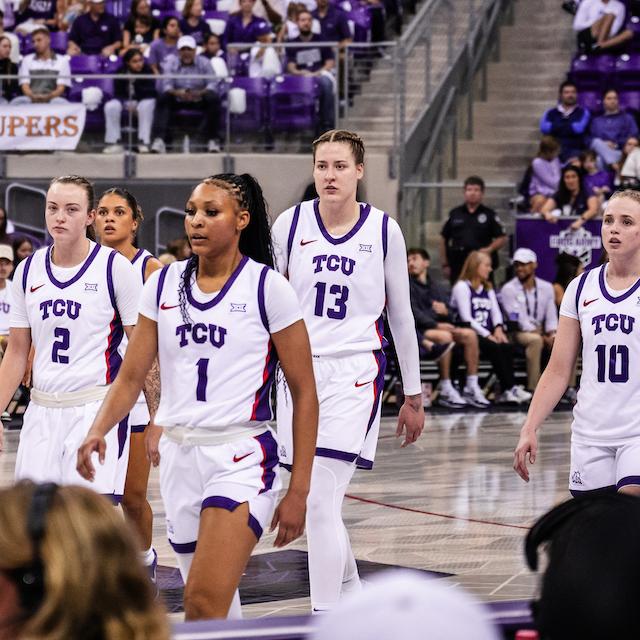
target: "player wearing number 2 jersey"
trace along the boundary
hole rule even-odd
[[[341,514],[343,497],[356,467],[372,468],[380,423],[380,398],[383,387],[385,364],[382,314],[386,309],[399,360],[406,400],[398,420],[398,436],[406,429],[405,445],[417,440],[424,424],[419,371],[418,348],[410,302],[405,243],[398,224],[372,205],[355,201],[357,183],[364,175],[364,145],[357,135],[347,131],[329,131],[314,142],[314,178],[319,200],[303,202],[283,213],[272,226],[278,268],[289,280],[299,297],[310,336],[320,408],[318,436],[307,518],[307,531],[312,608],[318,612],[332,608],[343,592],[360,588],[355,560]],[[281,443],[280,453],[283,464],[288,465],[295,449],[291,433],[291,403],[285,382],[278,387],[278,436]]]
[[[250,175],[223,174],[206,179],[193,190],[186,206],[185,228],[195,255],[151,275],[143,291],[138,329],[129,343],[122,370],[78,455],[78,469],[86,479],[97,473],[90,459],[93,450],[105,455],[104,435],[112,423],[123,418],[135,402],[145,374],[158,354],[162,392],[155,423],[165,429],[157,450],[150,446],[153,463],[160,462],[160,486],[167,515],[167,532],[186,583],[184,600],[187,619],[239,616],[238,584],[251,552],[265,527],[280,523],[276,546],[286,544],[302,534],[316,433],[317,405],[308,338],[297,299],[286,279],[273,270],[268,216],[260,187]],[[296,456],[290,485],[272,520],[279,487],[277,443],[268,423],[271,419],[270,392],[277,359],[290,379],[295,410]]]
[[[571,460],[569,487],[574,496],[597,490],[614,490],[640,495],[640,413],[636,402],[640,384],[640,253],[640,193],[628,190],[614,193],[603,215],[602,240],[610,261],[575,278],[567,288],[560,309],[560,320],[550,362],[539,382],[515,452],[514,468],[522,478],[528,481],[527,455],[531,464],[535,462],[538,447],[537,434],[544,420],[564,393],[582,341],[582,372],[572,426]]]
[[[14,302],[11,320],[10,344],[0,369],[0,410],[4,410],[24,374],[31,343],[36,349],[32,372],[33,386],[30,405],[25,413],[15,468],[15,477],[77,485],[81,480],[75,469],[74,452],[85,437],[103,398],[118,372],[121,360],[117,349],[125,331],[130,331],[137,318],[137,305],[142,285],[130,263],[117,252],[90,241],[86,236],[87,228],[94,222],[93,187],[83,178],[70,176],[54,179],[47,193],[45,221],[54,244],[38,251],[19,265],[13,281]],[[123,493],[125,468],[118,462],[129,454],[126,428],[113,431],[111,451],[94,484],[95,490],[119,499]]]

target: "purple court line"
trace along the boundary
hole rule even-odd
[[[520,525],[500,523],[481,519],[468,518],[452,515],[439,513],[408,507],[390,504],[349,494],[346,494],[346,497],[361,502],[403,511],[444,518],[482,524],[486,524],[503,527],[527,530],[531,527]]]

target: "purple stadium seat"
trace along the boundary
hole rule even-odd
[[[101,103],[96,109],[91,111],[87,110],[85,130],[102,130],[104,127],[104,114],[103,110],[104,104],[114,96],[114,84],[112,79],[86,77],[82,79],[74,78],[67,97],[71,102],[82,102],[82,90],[89,87],[96,87],[102,90],[103,96]]]
[[[230,14],[227,12],[212,10],[204,10],[204,18],[208,23],[212,32],[217,34],[222,38]]]
[[[633,15],[627,22],[624,28],[629,29],[633,32],[633,37],[631,41],[627,43],[627,49],[630,51],[640,51],[640,17]]]
[[[269,82],[263,78],[235,77],[232,82],[229,88],[238,88],[246,90],[246,111],[242,114],[231,114],[230,119],[231,132],[254,132],[263,130],[267,122],[269,91]],[[225,109],[222,117],[226,117],[226,111]],[[226,128],[226,122],[222,125]]]
[[[619,100],[620,108],[624,110],[632,109],[633,110],[640,111],[640,92],[637,91],[633,92],[621,92],[619,95]]]
[[[601,113],[603,111],[602,100],[602,91],[580,91],[578,95],[578,101],[579,105],[587,109],[594,115]]]
[[[585,55],[580,55],[573,59],[569,76],[572,81],[576,83],[580,91],[602,91],[612,83],[616,61],[614,56],[608,55],[589,56]]]
[[[272,131],[292,131],[314,129],[317,121],[317,105],[318,91],[316,81],[314,77],[285,75],[275,79],[271,86],[270,103],[270,118]]]
[[[122,58],[115,56],[110,57],[102,59],[102,73],[109,74],[114,74],[118,72],[122,66]],[[111,59],[113,57],[116,59]]]
[[[70,67],[72,74],[97,74],[102,72],[103,68],[103,58],[99,55],[78,55],[70,57]]]
[[[205,12],[212,11],[216,11],[217,9],[217,0],[204,0],[203,4],[203,8]]]
[[[636,91],[640,90],[640,53],[633,53],[629,54],[624,54],[619,57],[616,62],[615,71],[616,86],[619,91]]]

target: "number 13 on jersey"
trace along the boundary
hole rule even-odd
[[[313,286],[316,290],[316,298],[314,314],[319,317],[323,317],[325,310],[325,301],[327,305],[326,312],[326,316],[331,319],[336,319],[340,320],[346,318],[347,309],[346,305],[349,295],[349,290],[347,286],[334,284],[329,287],[329,295],[334,298],[326,301],[327,293],[327,283],[323,282],[318,282]]]

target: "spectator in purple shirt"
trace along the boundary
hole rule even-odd
[[[532,162],[532,169],[529,187],[529,204],[531,213],[539,213],[547,200],[557,191],[559,185],[561,173],[561,165],[558,157],[560,150],[560,146],[557,140],[551,136],[542,136],[537,156]]]
[[[584,174],[583,179],[583,185],[588,196],[594,196],[598,197],[600,204],[609,197],[613,190],[614,173],[598,169],[596,152],[592,150],[586,150],[580,157]]]
[[[187,0],[184,6],[182,13],[183,17],[180,21],[180,28],[182,35],[191,35],[195,40],[197,45],[202,45],[206,38],[212,31],[203,16],[203,5],[202,0]]]
[[[293,75],[311,76],[316,77],[320,92],[320,118],[318,134],[335,127],[335,87],[332,75],[335,64],[334,54],[330,47],[300,47],[302,48],[293,47],[287,48],[287,72]],[[313,16],[309,11],[303,10],[298,13],[297,24],[301,35],[290,41],[304,43],[323,42],[324,38],[312,33]]]
[[[603,103],[604,111],[603,115],[594,117],[591,123],[589,132],[591,137],[590,148],[596,152],[603,166],[609,166],[619,162],[622,154],[622,149],[628,137],[638,137],[638,128],[634,118],[629,114],[619,110],[619,103],[618,92],[614,89],[608,89],[603,96]]]
[[[268,44],[272,39],[272,30],[271,25],[267,20],[257,17],[253,12],[256,0],[240,0],[240,11],[230,16],[225,29],[224,38],[227,45],[242,43],[250,44],[259,43]],[[235,75],[245,75],[249,72],[250,54],[249,49],[239,52],[235,64]],[[251,61],[260,61],[265,53],[265,49],[260,49]]]
[[[317,9],[312,12],[312,16],[320,22],[320,35],[324,41],[333,42],[339,42],[341,46],[345,46],[353,40],[346,16],[342,10],[338,9],[335,5],[331,5],[328,0],[318,0],[317,5]]]
[[[104,0],[89,0],[89,11],[75,19],[70,31],[67,53],[72,56],[81,54],[90,55],[96,55],[100,54],[107,57],[117,52],[122,44],[122,32],[117,18],[105,11]]]
[[[30,34],[35,25],[42,24],[46,25],[50,30],[58,28],[58,9],[56,0],[22,0],[16,15],[16,23],[15,30]]]
[[[178,19],[173,16],[168,16],[163,19],[161,30],[161,38],[155,40],[151,43],[149,51],[148,63],[155,74],[159,74],[167,57],[177,53],[177,43],[181,34]]]

